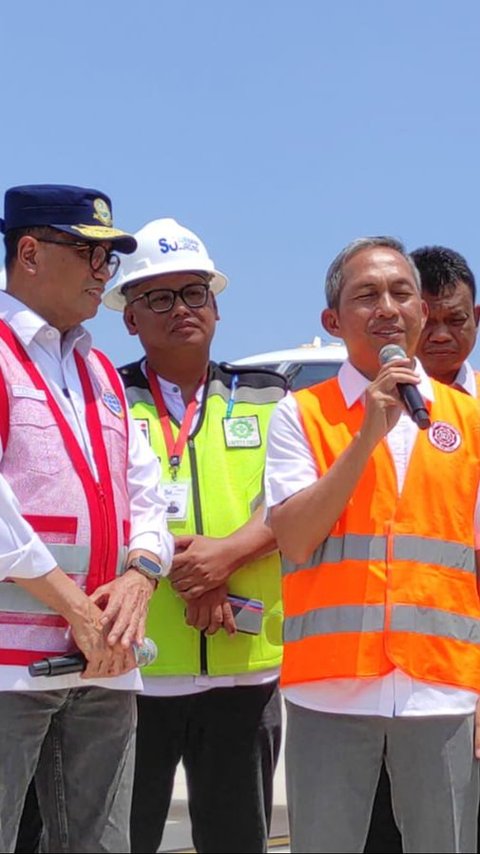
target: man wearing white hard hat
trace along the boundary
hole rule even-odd
[[[139,247],[121,267],[118,280],[105,296],[105,305],[122,311],[129,334],[139,336],[147,357],[120,369],[131,410],[163,465],[170,531],[176,536],[176,552],[169,581],[160,581],[149,611],[147,633],[156,641],[159,651],[155,666],[144,669],[145,692],[139,698],[139,722],[131,830],[133,852],[155,852],[160,844],[171,798],[176,767],[182,759],[186,771],[193,839],[197,852],[266,852],[272,805],[272,781],[280,744],[281,719],[277,680],[282,651],[279,556],[270,530],[264,523],[261,505],[266,432],[272,409],[285,392],[284,380],[275,374],[210,362],[209,352],[218,316],[216,297],[227,284],[198,237],[172,219],[160,219],[148,224],[135,235]]]

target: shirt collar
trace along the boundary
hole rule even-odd
[[[460,368],[456,376],[453,384],[461,387],[471,396],[475,398],[477,397],[477,390],[474,370],[468,361],[465,361]]]
[[[341,366],[338,376],[339,385],[347,408],[350,409],[364,394],[371,381],[356,369],[348,359]],[[425,372],[420,362],[416,358],[414,361],[414,369],[421,379],[418,388],[423,398],[431,402],[434,398],[433,388],[430,379]]]
[[[177,384],[173,383],[162,377],[157,373],[156,376],[164,399],[171,398],[181,399],[183,401],[180,388]],[[203,398],[203,391],[205,383],[201,383],[196,392],[195,397],[198,403],[201,403]],[[147,379],[146,359],[142,359],[141,368],[143,374]]]
[[[56,339],[59,332],[49,325],[47,321],[19,300],[12,295],[4,291],[0,291],[0,316],[11,328],[17,337],[27,349],[34,339],[45,347],[45,333],[54,330]],[[67,331],[62,337],[62,349],[65,353],[68,347],[69,352],[76,347],[82,356],[86,357],[91,349],[92,343],[91,335],[83,326],[79,325]]]

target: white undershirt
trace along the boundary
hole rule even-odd
[[[91,349],[91,336],[81,325],[62,336],[42,318],[6,292],[0,291],[0,317],[7,322],[20,340],[43,376],[83,450],[92,471],[96,473],[90,439],[86,425],[84,399],[74,357],[75,348],[84,358]],[[173,542],[166,525],[165,501],[159,490],[160,470],[158,461],[129,414],[129,445],[127,483],[131,513],[130,549],[141,548],[154,552],[169,565],[173,552]],[[20,514],[19,504],[8,483],[0,474],[0,580],[9,576],[31,578],[46,574],[57,565],[47,547]],[[82,681],[77,673],[58,677],[30,678],[26,667],[3,665],[0,669],[0,690],[47,690],[92,685],[121,689],[140,689],[142,684],[138,669],[114,678]],[[3,453],[0,441],[0,458]]]
[[[309,709],[331,713],[378,715],[389,717],[398,716],[425,716],[459,714],[467,714],[474,711],[477,698],[476,693],[445,685],[432,684],[416,680],[397,668],[385,676],[372,678],[342,678],[321,680],[289,686],[284,689],[284,696],[292,702]],[[268,434],[265,490],[267,507],[272,507],[318,480],[317,468],[302,426],[295,397],[288,394],[277,406],[272,417]],[[404,412],[395,426],[386,437],[396,470],[399,492],[403,485],[406,471],[418,429],[408,414]],[[346,405],[350,408],[357,400],[362,399],[369,380],[360,373],[347,360],[340,369],[338,380]],[[425,400],[433,400],[433,387],[418,360],[415,369],[422,379],[418,387]],[[468,364],[461,376],[462,383],[469,391],[474,388],[473,372]],[[478,495],[475,517],[475,535],[477,548],[480,543],[480,499]]]
[[[194,676],[190,675],[174,677],[155,677],[143,675],[144,687],[144,693],[153,696],[175,696],[199,693],[213,688],[242,686],[263,684],[278,678],[278,668],[269,668],[271,669],[233,675],[212,677],[206,675]],[[157,376],[158,381],[166,407],[170,414],[181,424],[186,408],[182,397],[180,387],[162,378]],[[201,410],[204,388],[204,384],[197,389],[196,396],[197,406],[190,432],[194,432]]]

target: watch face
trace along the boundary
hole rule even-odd
[[[138,563],[140,567],[150,574],[153,578],[158,578],[162,576],[162,568],[159,564],[152,560],[146,557],[142,556],[138,558]]]

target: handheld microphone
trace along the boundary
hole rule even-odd
[[[29,674],[33,677],[44,676],[48,677],[83,671],[87,665],[87,660],[83,653],[79,651],[74,653],[58,656],[46,657],[36,662],[31,663],[28,667]],[[157,656],[158,652],[155,642],[149,638],[145,638],[142,645],[132,644],[137,666],[145,666],[151,664]]]
[[[431,424],[429,414],[422,397],[418,389],[414,384],[406,383],[397,385],[398,390],[404,404],[412,419],[422,431],[429,428]],[[407,358],[405,351],[398,345],[393,344],[385,345],[379,352],[379,361],[381,365],[386,365],[393,361]]]

